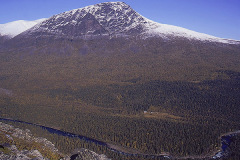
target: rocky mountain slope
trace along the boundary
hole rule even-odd
[[[76,9],[58,14],[51,17],[47,19],[35,26],[26,31],[19,36],[19,38],[28,37],[33,37],[37,38],[45,36],[52,36],[60,38],[70,38],[74,39],[78,38],[85,39],[89,39],[105,36],[110,37],[117,37],[136,36],[142,38],[156,37],[160,37],[169,40],[179,38],[183,38],[191,40],[196,40],[212,42],[216,42],[234,44],[240,44],[239,41],[225,39],[219,38],[205,34],[200,33],[183,28],[175,26],[164,24],[157,23],[150,20],[144,17],[132,9],[130,6],[123,2],[107,2]],[[17,33],[10,33],[15,35]],[[17,22],[13,22],[14,24]]]

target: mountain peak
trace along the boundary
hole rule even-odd
[[[205,34],[196,32],[183,28],[175,26],[165,24],[161,24],[150,20],[142,16],[132,9],[130,6],[123,2],[106,2],[67,11],[53,16],[46,20],[23,33],[24,36],[28,36],[28,35],[36,37],[43,36],[50,36],[68,38],[95,38],[101,36],[114,37],[137,36],[142,38],[155,37],[160,37],[169,40],[179,38],[183,38],[191,40],[195,40],[215,42],[237,44],[239,44],[240,42],[238,41],[223,39]]]
[[[97,11],[102,10],[102,12],[106,12],[111,11],[108,9],[112,9],[116,11],[120,11],[121,10],[130,8],[130,6],[123,2],[104,2],[102,3],[101,3],[93,5],[87,6],[82,8],[74,9],[70,11],[67,11],[63,13],[72,15],[76,13],[77,12],[91,12],[92,14],[98,12],[96,13],[100,13]]]
[[[105,35],[109,36],[114,35],[128,35],[134,33],[140,33],[143,27],[140,24],[144,23],[144,18],[132,9],[130,6],[123,2],[105,2],[103,3],[97,4],[61,13],[53,16],[47,20],[31,29],[27,34],[36,34],[40,33],[42,35],[53,35],[55,36],[77,38],[82,37],[85,32],[79,32],[84,30],[85,31],[89,30],[89,28],[82,28],[83,26],[82,24],[87,24],[89,25],[84,25],[84,27],[88,26],[92,28],[91,31],[94,27],[89,26],[92,23],[97,24],[98,22],[97,30],[91,32],[93,36]],[[86,15],[90,16],[86,20]],[[91,20],[89,19],[91,16]],[[74,33],[71,31],[75,31]]]

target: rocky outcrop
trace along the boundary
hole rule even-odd
[[[18,138],[24,140],[28,142],[35,142],[42,145],[49,150],[51,150],[53,152],[58,152],[58,150],[59,149],[55,148],[54,144],[49,141],[45,138],[39,137],[34,137],[28,129],[24,130],[18,128],[14,128],[13,126],[0,122],[0,130],[4,133],[9,133],[5,135],[8,137],[8,138],[13,140],[13,137]]]
[[[4,95],[11,96],[13,95],[12,91],[7,89],[1,88],[0,89],[0,95]]]
[[[94,152],[87,149],[81,148],[83,149],[75,150],[73,154],[70,158],[72,160],[111,160],[107,158],[107,156],[102,154],[100,155]]]
[[[41,153],[37,150],[30,150],[32,151],[25,150],[19,151],[17,147],[14,145],[13,145],[6,147],[6,146],[2,148],[5,150],[9,150],[9,153],[8,154],[1,151],[0,154],[0,160],[33,160],[31,159],[38,160],[47,160],[47,158],[43,157]]]
[[[17,128],[16,128],[11,125],[10,125],[0,122],[0,160],[46,160],[50,159],[73,160],[109,160],[104,154],[100,155],[94,152],[84,148],[76,150],[69,156],[70,155],[64,155],[58,151],[58,150],[54,145],[53,143],[49,141],[45,138],[39,137],[34,137],[28,129],[24,130]]]
[[[0,122],[0,136],[1,142],[0,140],[1,145],[0,152],[0,158],[1,160],[8,159],[13,160],[17,159],[26,160],[31,159],[38,160],[39,159],[44,160],[49,158],[44,157],[40,151],[35,148],[39,148],[45,150],[54,154],[60,154],[57,148],[55,148],[54,144],[53,144],[45,138],[39,137],[38,138],[34,137],[28,129],[24,130],[18,128],[14,128],[13,126]],[[37,146],[30,146],[34,144]]]

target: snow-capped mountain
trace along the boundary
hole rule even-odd
[[[154,22],[140,15],[129,6],[122,2],[107,2],[69,11],[55,15],[47,19],[9,40],[0,40],[0,51],[1,57],[7,57],[3,60],[7,71],[9,66],[13,66],[17,69],[21,69],[25,76],[32,77],[31,82],[36,80],[38,81],[52,76],[51,72],[57,71],[51,79],[58,80],[65,76],[69,79],[81,77],[81,82],[85,81],[84,78],[88,76],[87,83],[91,83],[90,81],[96,77],[96,82],[113,81],[121,79],[121,82],[134,83],[140,79],[139,83],[145,80],[154,81],[162,77],[172,81],[198,81],[206,78],[208,80],[217,77],[229,77],[221,72],[225,70],[240,71],[240,41],[223,39],[196,32],[179,27]],[[4,62],[13,59],[12,64]],[[32,69],[32,73],[25,72]],[[16,63],[15,59],[22,63]],[[124,77],[128,77],[125,82]],[[38,73],[40,78],[36,76]],[[25,70],[22,66],[26,67]]]
[[[11,22],[4,24],[0,24],[0,34],[1,36],[5,36],[9,38],[12,38],[21,33],[32,27],[38,23],[42,22],[43,21],[47,19],[45,18],[41,18],[43,19],[40,19],[33,21],[20,20]]]
[[[183,38],[204,41],[217,42],[235,44],[239,44],[240,42],[234,40],[224,39],[193,31],[183,28],[171,25],[157,23],[150,20],[142,16],[135,11],[128,5],[123,2],[107,2],[89,6],[82,8],[76,9],[52,16],[52,17],[36,25],[25,32],[21,35],[28,36],[33,36],[37,37],[42,36],[53,36],[58,37],[77,38],[81,38],[101,36],[133,36],[138,36],[143,38],[154,37],[156,36],[168,39],[177,38]]]

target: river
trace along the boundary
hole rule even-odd
[[[166,158],[171,159],[170,156],[166,155],[151,155],[136,153],[138,154],[128,153],[123,151],[118,148],[122,148],[121,147],[114,145],[112,145],[108,143],[91,138],[84,136],[68,132],[63,131],[53,128],[44,126],[37,124],[32,123],[19,120],[10,119],[4,118],[0,118],[0,120],[5,121],[16,122],[31,125],[38,127],[39,127],[46,130],[50,133],[53,134],[57,134],[63,136],[74,138],[78,138],[85,141],[94,143],[98,145],[104,146],[108,148],[113,152],[115,152],[124,155],[133,156],[142,156],[148,158]],[[115,148],[112,147],[115,146]],[[117,148],[119,149],[116,149]]]
[[[98,145],[105,146],[111,150],[113,152],[119,153],[119,154],[131,156],[135,157],[138,156],[142,156],[148,158],[157,158],[176,159],[182,159],[178,157],[173,157],[169,155],[152,155],[136,153],[128,153],[121,150],[120,150],[118,146],[114,148],[111,146],[115,146],[117,145],[112,145],[105,142],[101,141],[95,139],[80,135],[68,132],[63,131],[49,127],[44,126],[37,124],[32,123],[19,120],[10,119],[4,118],[0,118],[1,121],[5,121],[16,122],[31,125],[47,130],[49,133],[53,134],[57,134],[63,136],[75,138],[78,138],[85,141],[94,143]],[[227,157],[231,151],[229,146],[232,142],[232,137],[238,135],[236,134],[240,134],[240,130],[235,132],[230,132],[225,134],[221,136],[221,151],[217,152],[214,156],[210,157],[205,157],[203,158],[218,159],[223,157]]]

